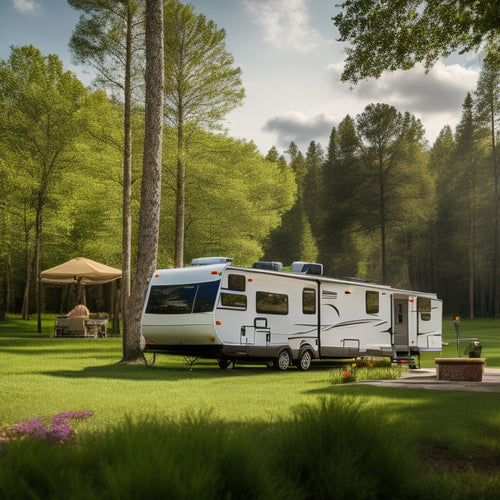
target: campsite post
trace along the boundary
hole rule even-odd
[[[457,353],[458,357],[460,357],[459,340],[460,322],[460,317],[458,316],[456,316],[454,325],[455,327],[456,335],[457,349]]]

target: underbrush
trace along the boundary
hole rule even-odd
[[[394,380],[400,378],[403,373],[408,371],[407,366],[396,366],[392,365],[391,361],[386,359],[370,360],[363,358],[359,358],[351,364],[331,370],[330,375],[330,379],[333,384],[349,383],[361,381],[374,380]]]
[[[239,498],[252,499],[308,499],[353,498],[359,499],[392,498],[496,498],[500,482],[500,476],[469,471],[457,475],[451,470],[433,472],[417,448],[406,440],[404,434],[383,420],[376,419],[352,397],[322,399],[319,407],[300,406],[290,418],[270,423],[229,423],[214,419],[207,411],[188,416],[180,421],[161,417],[150,417],[134,421],[130,419],[105,431],[86,434],[61,445],[27,438],[5,442],[0,455],[0,499],[46,498],[57,499],[77,498],[112,499],[144,498],[201,499]]]

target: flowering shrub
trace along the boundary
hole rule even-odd
[[[357,368],[388,368],[392,366],[390,358],[382,358],[378,357],[372,358],[373,357],[367,358],[361,357],[356,359],[354,363]]]
[[[332,370],[331,375],[332,383],[337,384],[348,383],[365,380],[387,380],[400,378],[403,372],[407,370],[407,367],[402,367],[387,366],[386,363],[371,362],[368,362],[359,364],[355,362],[350,366],[346,366],[342,369]]]
[[[28,422],[23,422],[14,425],[2,431],[2,437],[6,439],[26,436],[30,436],[37,439],[54,443],[65,443],[75,432],[69,424],[69,419],[86,419],[93,415],[93,411],[72,412],[66,411],[53,416],[51,422],[46,425],[36,416]]]
[[[343,368],[345,369],[338,369],[332,370],[331,374],[332,378],[332,384],[338,384],[354,382],[356,381],[356,368],[348,367]]]

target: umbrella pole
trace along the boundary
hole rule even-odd
[[[82,278],[79,278],[78,281],[78,297],[77,304],[82,304],[86,306],[86,302],[85,285],[81,283]]]

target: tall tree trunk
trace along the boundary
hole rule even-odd
[[[130,296],[131,270],[131,195],[132,173],[132,138],[131,115],[131,75],[132,53],[132,19],[133,15],[130,3],[128,3],[127,10],[126,56],[125,69],[124,96],[124,152],[123,175],[123,210],[122,233],[122,271],[121,288],[122,312]]]
[[[475,316],[474,311],[474,306],[475,284],[475,256],[474,241],[473,241],[469,250],[469,315],[470,319],[474,319]]]
[[[177,173],[176,196],[176,215],[175,238],[175,266],[179,268],[183,268],[184,254],[185,213],[185,194],[186,172],[184,149],[184,138],[182,116],[182,107],[180,107],[177,130]]]
[[[475,315],[474,300],[475,296],[476,264],[476,217],[477,219],[476,210],[476,179],[475,174],[476,172],[474,162],[471,165],[471,173],[470,178],[471,184],[470,193],[471,191],[470,221],[469,247],[468,251],[469,257],[469,315],[470,319],[474,319]]]
[[[37,332],[42,333],[41,324],[41,292],[40,267],[40,263],[42,224],[43,192],[40,192],[38,196],[38,204],[36,213],[35,232],[34,259],[35,296],[37,316]]]
[[[163,31],[163,0],[146,0],[146,89],[145,134],[139,222],[137,267],[132,291],[124,312],[125,317],[123,333],[123,362],[134,363],[145,363],[141,347],[141,316],[149,283],[156,266],[158,243],[161,197],[162,137],[163,123],[164,75]]]
[[[381,177],[380,186],[380,222],[381,244],[381,283],[386,285],[386,232],[385,203],[384,182]]]
[[[6,314],[10,312],[11,286],[11,270],[10,255],[6,253],[3,259],[3,274],[1,278],[0,277],[1,286],[0,288],[2,296],[0,298],[0,321],[4,321]]]
[[[493,318],[496,316],[497,308],[497,280],[499,233],[499,205],[500,203],[498,189],[499,180],[498,177],[498,170],[496,150],[495,125],[495,116],[493,108],[491,114],[491,125],[492,159],[493,165],[494,187],[494,245],[492,263],[491,291],[490,306],[490,314]]]
[[[31,255],[29,238],[29,234],[30,230],[28,226],[27,212],[27,208],[25,204],[24,209],[24,239],[25,255],[26,277],[21,314],[22,320],[29,320],[29,300],[31,284],[32,268],[32,262]]]

